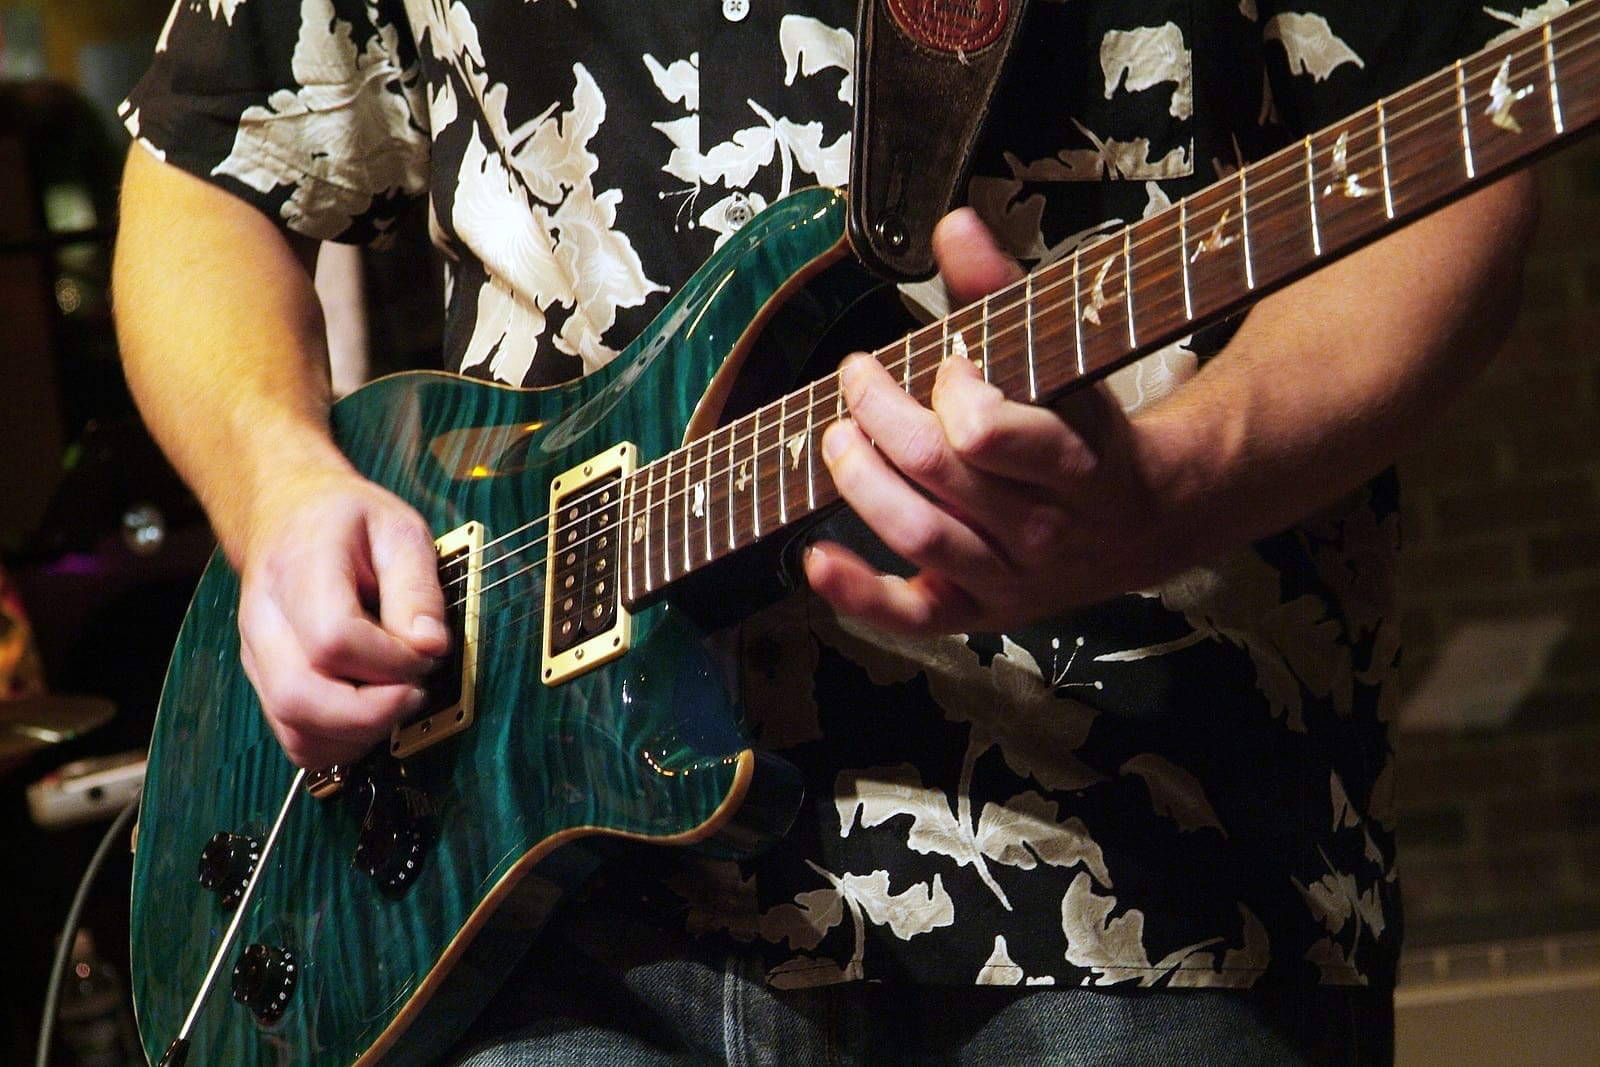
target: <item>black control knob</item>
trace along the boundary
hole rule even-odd
[[[246,947],[232,974],[232,994],[235,1000],[249,1008],[261,1023],[272,1023],[282,1016],[299,979],[295,958],[288,949],[260,944],[252,944]]]
[[[420,872],[424,854],[424,836],[416,826],[379,823],[365,827],[359,837],[354,857],[357,868],[374,881],[382,892],[394,899],[402,896]]]
[[[199,883],[204,889],[217,893],[224,908],[231,909],[238,904],[258,864],[261,850],[258,842],[247,836],[219,831],[208,841],[199,860]]]

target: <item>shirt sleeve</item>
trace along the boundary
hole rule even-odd
[[[423,195],[427,187],[429,151],[427,100],[416,50],[400,3],[387,0],[178,0],[158,42],[152,65],[120,109],[129,134],[162,159],[244,198],[295,232],[318,239],[381,244],[408,203]]]

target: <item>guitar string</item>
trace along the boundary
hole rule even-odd
[[[1418,153],[1409,138],[1460,107],[1452,85],[1442,89],[1390,114],[1383,124],[1387,135],[1391,170],[1401,169],[1394,162],[1407,162]],[[911,341],[921,335],[939,333],[940,323],[911,332],[909,337],[879,350],[876,355],[883,357],[903,349],[909,354],[884,359],[886,369],[897,369],[935,352],[943,353],[945,347],[942,337],[930,344]],[[759,424],[764,414],[775,420],[785,399],[768,405],[715,432],[724,436],[733,434],[724,444],[707,437],[708,459],[715,463],[715,453],[724,452],[732,456],[740,446],[755,441],[757,434],[753,431],[747,436],[740,436],[738,430],[743,423]],[[1262,184],[1298,170],[1303,164],[1299,154],[1303,149],[1303,138],[1250,165],[1251,171],[1259,171],[1258,183]],[[646,474],[651,483],[656,481],[653,472],[665,460],[670,466],[662,472],[661,483],[669,487],[667,495],[649,505],[651,509],[671,507],[687,494],[703,486],[704,482],[690,482],[681,490],[671,488],[670,460],[675,456],[688,454],[688,445],[662,458],[641,467],[628,476],[629,482],[636,484],[641,474]],[[1140,253],[1139,261],[1154,260],[1165,263],[1165,257],[1184,249],[1184,243],[1168,245],[1152,251],[1156,243],[1178,231],[1175,225],[1156,228],[1129,246]],[[1026,309],[1027,300],[1016,300],[996,305],[993,301],[1004,301],[1020,286],[1011,286],[992,295],[988,315],[991,319]],[[1358,174],[1381,154],[1381,147],[1352,150],[1346,161],[1346,173]],[[480,570],[501,565],[548,540],[548,534],[517,545],[494,560],[480,563]],[[1263,209],[1285,199],[1298,200],[1305,195],[1303,184],[1284,192],[1264,195],[1251,208]],[[781,438],[770,447],[757,444],[755,450],[745,454],[741,461],[779,458],[787,442]],[[1545,48],[1540,26],[1527,32],[1527,37],[1538,39],[1527,48],[1509,53],[1514,60],[1539,55]],[[1454,169],[1457,165],[1452,154],[1445,154],[1442,162],[1434,155],[1435,162],[1415,172],[1412,180],[1416,181],[1442,169]],[[1600,15],[1592,15],[1552,33],[1552,39],[1566,39],[1600,20]],[[551,516],[547,515],[487,542],[484,548],[502,544],[514,537],[549,521]],[[813,384],[809,392],[815,394],[819,388],[825,391],[820,399],[837,405],[836,379],[830,377]],[[1037,286],[1033,304],[1040,305],[1043,297],[1063,289],[1070,283],[1067,278]],[[1265,254],[1304,241],[1304,234],[1297,232],[1287,237],[1258,247]],[[1141,279],[1150,278],[1141,288],[1141,293],[1153,283],[1169,281],[1172,275],[1171,266],[1154,268],[1153,275],[1141,270]],[[1399,126],[1399,121],[1441,101],[1449,102],[1445,110],[1431,111],[1421,122]],[[1154,307],[1160,307],[1179,299],[1170,284],[1153,293]],[[905,379],[909,384],[924,382],[927,374],[937,372],[937,364],[911,372]],[[710,480],[731,475],[733,467],[714,467],[707,463],[707,475]],[[1468,102],[1473,108],[1487,100],[1493,102],[1493,91],[1470,94]],[[1064,299],[1042,305],[1042,313],[1049,314],[1065,309],[1070,301]],[[527,572],[525,568],[502,578],[480,591],[480,595]],[[1002,340],[1026,327],[1019,325],[1002,328],[990,341]],[[1566,85],[1570,95],[1589,87],[1589,81]],[[1190,195],[1189,199],[1214,193],[1220,186],[1215,184]],[[953,319],[974,312],[975,305],[954,311],[948,318]],[[563,505],[581,506],[586,498],[581,495]],[[585,547],[586,539],[565,547],[571,549]],[[1281,172],[1272,172],[1273,165],[1288,163]],[[1174,204],[1172,209],[1163,210],[1162,217],[1171,216],[1178,205]],[[1107,257],[1111,261],[1123,254],[1120,250]],[[809,402],[814,410],[818,405],[814,395]],[[1067,261],[1063,259],[1052,265],[1058,269]],[[1448,70],[1431,76],[1436,81]],[[1327,133],[1337,128],[1337,124],[1322,132]],[[808,421],[808,431],[815,432],[814,427]],[[528,566],[536,566],[543,560],[536,560]],[[1143,309],[1153,305],[1141,303]]]
[[[1434,113],[1422,123],[1400,126],[1393,120],[1385,122],[1384,127],[1390,142],[1388,146],[1392,169],[1402,169],[1393,166],[1395,160],[1405,163],[1416,153],[1408,138],[1445,115],[1456,111],[1460,104],[1454,97],[1454,89],[1442,89],[1438,92],[1424,97],[1419,102],[1393,112],[1396,118],[1415,113],[1428,103],[1446,99],[1453,100],[1446,111]],[[730,475],[733,468],[714,468],[710,465],[717,452],[725,452],[731,457],[739,446],[754,440],[757,435],[754,429],[748,437],[738,436],[738,426],[745,421],[759,427],[761,414],[779,415],[783,401],[775,402],[718,431],[734,434],[723,448],[707,437],[707,475],[709,480]],[[944,352],[944,343],[942,339],[933,344],[919,344],[913,348],[911,343],[919,334],[924,336],[939,331],[941,323],[914,332],[907,338],[879,351],[879,356],[885,356],[891,351],[906,350],[909,354],[902,359],[890,359],[885,361],[886,369],[896,369],[908,363],[915,364],[917,356],[926,356],[933,352]],[[648,504],[649,509],[661,508],[665,512],[682,499],[684,494],[702,489],[706,481],[686,480],[683,490],[672,489],[670,463],[673,456],[688,454],[687,447],[664,457],[668,465],[661,471],[661,483],[667,487],[667,494],[661,500]],[[1294,167],[1300,164],[1290,157],[1297,157],[1302,142],[1296,142],[1251,166],[1270,170],[1272,163],[1289,160]],[[763,459],[781,458],[781,451],[789,444],[781,438],[769,448],[757,444],[755,450],[745,455],[740,462],[753,460],[758,464]],[[1436,163],[1415,172],[1412,181],[1423,179],[1442,168],[1453,170],[1456,166],[1453,153],[1446,153],[1443,163]],[[812,408],[817,407],[814,394],[819,386],[824,392],[822,399],[837,404],[835,381],[830,378],[814,384],[810,391],[813,395]],[[1269,206],[1276,201],[1289,198],[1298,200],[1304,193],[1304,187],[1299,187],[1283,193],[1265,196],[1257,202],[1257,206]],[[537,567],[543,561],[541,557],[532,561],[519,570],[508,575],[481,591],[485,592],[518,577]],[[537,547],[544,539],[540,538],[517,547],[486,566],[498,565],[526,550]],[[1540,38],[1534,47],[1509,53],[1515,58],[1526,58],[1543,50],[1544,44],[1542,34],[1530,31],[1527,36]],[[1359,174],[1363,163],[1371,160],[1374,153],[1381,151],[1381,147],[1352,153],[1351,158],[1355,161],[1353,169]],[[657,460],[632,473],[629,478],[636,484],[640,474],[646,474],[650,485],[655,483],[654,471],[663,461]],[[1297,232],[1284,239],[1262,246],[1262,251],[1268,253],[1289,243],[1300,243],[1305,236]],[[1582,24],[1564,28],[1558,33],[1552,33],[1552,37],[1570,38],[1575,32],[1596,22],[1597,18],[1591,17],[1584,20]],[[991,318],[1007,312],[1013,312],[1023,305],[1021,301],[990,308],[988,313]],[[1590,81],[1566,78],[1568,92],[1576,98],[1576,91],[1589,88]],[[1150,246],[1159,238],[1173,231],[1169,226],[1140,240],[1138,247]],[[1495,95],[1491,92],[1469,94],[1468,101],[1474,108],[1486,99],[1493,103]],[[937,365],[914,372],[906,377],[908,384],[920,381],[928,373],[937,371]],[[1065,282],[1055,282],[1040,288],[1041,292],[1046,293],[1062,288]],[[1157,294],[1158,305],[1176,300],[1175,294]],[[1046,313],[1064,308],[1067,304],[1065,300],[1044,307]],[[1026,326],[1003,328],[998,336],[1002,338],[1008,333],[1014,333]],[[1161,281],[1170,278],[1170,266],[1165,272],[1154,275],[1154,280]],[[1288,170],[1276,175],[1269,173],[1263,174],[1260,179],[1263,184],[1275,177],[1280,177]],[[951,319],[974,310],[970,307],[959,310],[951,315]],[[521,528],[522,532],[539,524],[537,520]],[[573,543],[568,549],[583,547],[584,541]],[[815,433],[813,425],[808,422],[808,433]],[[994,295],[1004,300],[1006,290]],[[1351,166],[1351,160],[1346,159],[1347,173]],[[1164,251],[1176,251],[1178,245]],[[518,531],[513,531],[507,536],[514,536]],[[1207,187],[1213,191],[1217,186]]]
[[[304,770],[300,768],[294,779],[263,849],[262,860],[248,882],[242,898],[213,958],[188,1014],[183,1023],[179,1033],[179,1039],[186,1041],[202,1006],[208,996],[221,965],[221,961],[237,936],[238,928],[256,887],[266,866],[265,860],[274,848],[277,839],[294,799],[297,795],[305,774]],[[486,571],[490,567],[503,565],[508,561],[537,546],[549,537],[548,533],[542,538],[538,538],[524,544],[512,547],[509,552],[504,553],[492,561],[478,564],[478,572]],[[926,356],[935,351],[943,353],[945,346],[942,340],[935,345],[925,345],[914,350],[911,346],[909,337],[906,342],[899,342],[893,347],[897,348],[903,345],[906,349],[905,363],[909,366],[914,364],[916,355]],[[543,523],[548,525],[551,517],[547,515],[541,519],[536,520],[487,542],[483,548],[503,545],[506,541]],[[480,596],[512,580],[516,577],[537,566],[537,560],[521,570],[502,578],[480,590]],[[1146,251],[1145,246],[1167,236],[1172,232],[1172,227],[1160,229],[1146,237],[1141,237],[1137,246],[1141,252]],[[1600,15],[1594,15],[1576,21],[1572,26],[1563,28],[1560,33],[1567,36],[1596,22]],[[1295,146],[1291,146],[1252,165],[1252,167],[1261,167],[1265,170],[1271,168],[1265,167],[1279,154],[1292,154]],[[1015,301],[999,309],[1000,312],[1013,312],[1025,305],[1026,301]],[[1397,139],[1410,132],[1423,128],[1422,123],[1391,135]],[[930,371],[925,369],[915,371],[913,376],[907,378],[908,384],[922,377]],[[651,470],[659,460],[644,466],[629,477],[635,480],[640,472]],[[735,435],[728,443],[728,450],[730,455],[740,439]],[[1062,281],[1049,284],[1045,291],[1062,288],[1066,283]],[[1067,301],[1061,300],[1048,310],[1059,310],[1067,306]],[[1589,88],[1590,83],[1583,83],[1578,86],[1569,88],[1569,92]],[[540,608],[526,614],[523,618],[536,617],[542,609],[542,604]],[[450,584],[454,586],[469,579],[465,576],[452,580]],[[1177,246],[1163,251],[1167,252],[1185,250],[1181,241]],[[775,449],[780,455],[784,442],[780,440]],[[731,468],[714,472],[718,474],[731,474]],[[929,327],[914,332],[911,336],[928,332]],[[1300,195],[1298,192],[1280,194],[1284,197]],[[1545,42],[1541,39],[1537,45],[1537,49],[1543,49]],[[837,392],[824,399],[831,399],[837,402]],[[664,482],[670,475],[670,467],[663,475]],[[992,317],[997,312],[991,306],[988,312]],[[1170,277],[1170,266],[1167,275],[1157,275],[1158,278]],[[1021,327],[1009,327],[1008,331],[1013,332]],[[756,436],[754,430],[748,440],[754,440]],[[960,314],[971,309],[967,308],[952,314]],[[1202,190],[1192,195],[1199,196],[1207,191]],[[463,600],[454,602],[456,607],[465,602]],[[1128,249],[1131,245],[1125,241],[1124,250]],[[1441,91],[1435,98],[1447,95]],[[664,499],[664,503],[674,498],[670,496]],[[758,457],[762,454],[759,450],[753,454]],[[1426,121],[1431,122],[1438,116],[1433,116]],[[1295,239],[1303,239],[1302,235],[1297,234]],[[754,424],[759,426],[759,419],[755,419]],[[1480,98],[1473,100],[1474,105],[1479,102]],[[709,460],[715,449],[708,453]],[[1270,203],[1273,198],[1269,197],[1265,202]],[[807,391],[814,394],[815,387]],[[884,349],[879,351],[887,353],[890,349]],[[836,382],[836,379],[830,378],[828,382]],[[1214,184],[1207,189],[1218,188]],[[1539,36],[1530,31],[1530,36]],[[1529,54],[1536,49],[1530,47]],[[583,502],[581,497],[575,504]],[[1131,231],[1133,226],[1124,228]],[[1163,214],[1171,214],[1170,209]],[[892,363],[885,366],[899,365]],[[808,429],[811,424],[808,418]],[[1263,177],[1271,177],[1264,173]],[[1279,246],[1286,242],[1280,241]],[[1455,166],[1451,161],[1450,166]]]

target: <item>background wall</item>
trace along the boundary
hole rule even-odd
[[[1410,944],[1418,946],[1454,940],[1600,927],[1600,432],[1600,140],[1591,138],[1539,165],[1544,212],[1526,274],[1524,309],[1502,354],[1422,446],[1403,460],[1409,697],[1396,743],[1402,760],[1402,866]]]

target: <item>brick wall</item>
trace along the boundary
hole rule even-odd
[[[1404,588],[1409,602],[1406,684],[1413,695],[1437,683],[1453,642],[1486,625],[1507,639],[1488,645],[1487,665],[1509,677],[1530,666],[1515,638],[1529,632],[1562,635],[1538,649],[1524,686],[1499,710],[1488,699],[1488,721],[1478,726],[1398,731],[1402,787],[1401,855],[1412,946],[1600,927],[1600,412],[1600,138],[1590,138],[1539,165],[1544,212],[1527,269],[1523,311],[1501,356],[1421,445],[1400,463],[1406,491]]]

